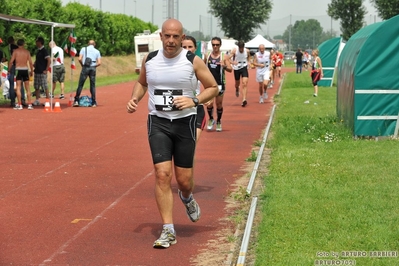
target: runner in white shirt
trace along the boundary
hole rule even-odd
[[[259,46],[259,50],[254,56],[254,65],[256,68],[256,81],[258,82],[259,86],[259,92],[260,94],[259,103],[264,103],[264,102],[268,97],[267,93],[267,89],[270,77],[271,57],[271,56],[270,52],[265,50],[265,46],[262,44],[260,45]]]
[[[242,78],[242,107],[245,107],[247,104],[247,98],[246,100],[247,92],[247,87],[249,74],[248,73],[248,69],[250,52],[249,49],[245,48],[245,44],[242,40],[237,43],[238,50],[236,46],[231,52],[230,57],[232,61],[232,65],[234,72],[235,83],[236,93],[236,97],[239,97],[240,89],[240,78]]]
[[[126,107],[128,113],[135,113],[139,107],[139,102],[145,95],[148,90],[149,97],[148,106],[149,111],[148,120],[148,136],[155,171],[155,196],[159,213],[163,223],[163,228],[160,236],[153,244],[153,248],[168,248],[171,244],[177,244],[173,221],[173,197],[171,182],[174,172],[178,188],[178,194],[186,208],[186,212],[190,220],[194,222],[198,221],[201,214],[199,206],[193,196],[192,192],[194,187],[193,172],[193,162],[196,140],[196,132],[195,128],[196,118],[196,105],[212,100],[219,93],[216,81],[202,60],[190,52],[180,47],[185,36],[181,22],[175,19],[168,19],[163,23],[160,37],[163,45],[162,49],[149,53],[143,60],[139,78],[134,86],[131,98],[128,102]],[[200,94],[194,96],[197,88],[197,81],[193,78],[195,75],[205,88]]]

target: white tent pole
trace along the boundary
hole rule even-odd
[[[54,69],[53,68],[54,61],[54,57],[51,46],[50,48],[51,58],[51,74],[50,72],[51,79],[50,77],[51,82],[50,86],[51,90],[49,94],[50,95],[50,111],[54,110],[53,109],[53,97],[56,97],[53,94],[53,73]],[[52,25],[51,28],[51,42],[55,41],[54,40],[54,25]]]

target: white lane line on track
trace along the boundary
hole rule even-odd
[[[113,139],[106,143],[94,149],[87,152],[84,156],[80,156],[61,165],[37,177],[30,180],[30,181],[23,184],[15,188],[0,195],[0,199],[1,199],[12,193],[21,189],[22,188],[47,176],[50,175],[56,171],[68,166],[69,165],[85,156],[94,152],[101,149],[102,148],[111,144],[133,132],[129,132],[117,138]]]
[[[71,238],[62,245],[48,258],[43,261],[40,265],[46,265],[47,263],[51,263],[52,260],[58,255],[64,252],[65,249],[73,242],[78,238],[86,231],[95,223],[103,217],[107,211],[111,209],[118,204],[121,200],[127,196],[136,188],[149,177],[154,174],[154,170],[150,172],[135,184],[111,204],[99,214],[90,222]]]

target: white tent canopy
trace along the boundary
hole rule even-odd
[[[55,27],[74,28],[75,28],[75,25],[73,24],[68,24],[53,22],[39,20],[23,18],[21,17],[13,16],[4,14],[0,14],[0,19],[12,22],[17,22],[33,24],[44,25]]]
[[[248,48],[259,48],[259,44],[260,46],[261,44],[265,45],[265,48],[270,48],[270,49],[274,48],[275,45],[271,42],[269,41],[259,34],[256,37],[249,41],[250,42],[245,43],[245,47]]]

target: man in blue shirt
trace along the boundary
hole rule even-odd
[[[85,82],[88,76],[90,80],[90,91],[92,99],[92,107],[97,107],[95,81],[96,77],[96,68],[101,65],[101,56],[100,51],[95,48],[95,40],[90,40],[87,47],[82,48],[79,54],[79,63],[81,64],[82,68],[80,76],[79,81],[78,87],[76,92],[73,106],[78,108],[79,104],[79,98]],[[91,62],[87,62],[90,64],[86,64],[87,58],[91,58]]]

